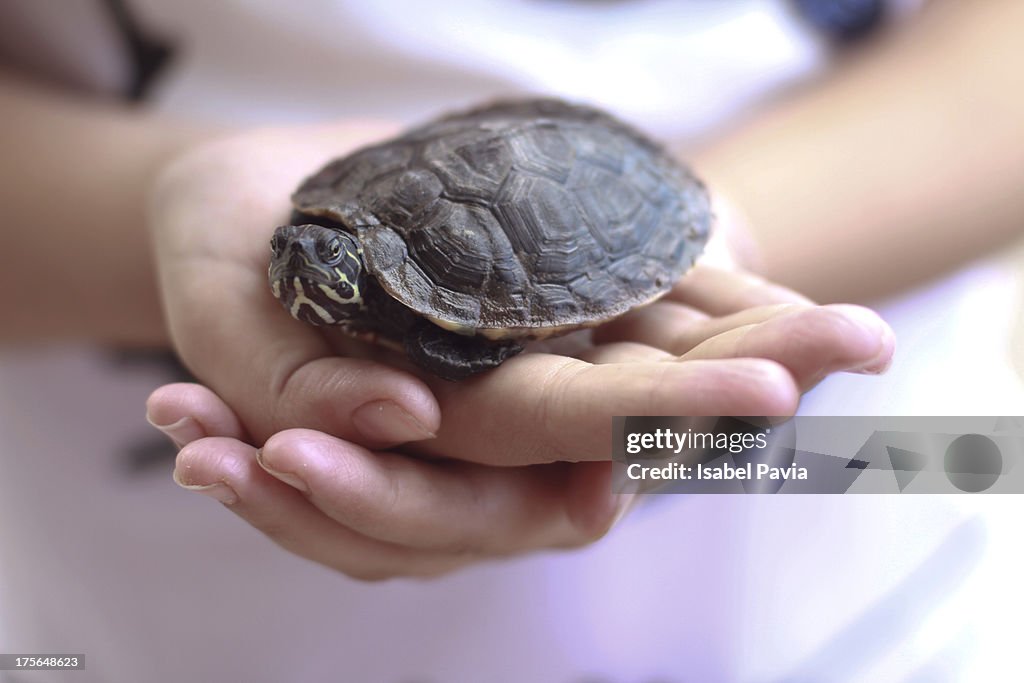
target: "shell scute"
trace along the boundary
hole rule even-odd
[[[449,329],[499,338],[503,336],[539,336],[600,322],[661,295],[689,268],[707,240],[710,218],[707,195],[701,183],[657,145],[627,125],[596,109],[552,100],[525,100],[499,103],[447,116],[328,165],[300,187],[293,198],[297,211],[326,218],[359,235],[368,269],[389,294],[415,312]]]

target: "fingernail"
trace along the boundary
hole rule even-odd
[[[309,493],[309,487],[303,480],[293,473],[278,471],[267,464],[264,457],[263,449],[257,450],[257,462],[265,471],[281,481],[304,493]]]
[[[859,306],[842,304],[832,306],[858,325],[862,329],[875,334],[878,341],[878,351],[873,358],[848,370],[852,372],[868,374],[880,374],[886,371],[891,364],[895,343],[895,337],[891,327],[887,324],[876,314],[868,309]]]
[[[896,343],[895,334],[888,325],[884,325],[879,343],[879,352],[869,361],[854,369],[855,372],[866,374],[881,374],[888,370],[893,361]]]
[[[864,374],[882,374],[889,369],[893,361],[892,343],[888,342],[883,342],[881,351],[870,361],[862,365],[852,369],[853,372]]]
[[[167,425],[156,424],[147,412],[146,420],[154,427],[166,435],[179,449],[191,442],[204,437],[205,433],[199,423],[190,416],[186,416],[171,424]]]
[[[368,439],[389,443],[400,443],[433,438],[437,435],[427,428],[409,412],[393,401],[389,400],[379,400],[364,404],[352,414],[353,425]]]
[[[173,475],[175,483],[187,490],[196,492],[212,498],[225,505],[231,505],[238,502],[239,498],[232,488],[224,482],[216,482],[209,484],[194,484],[186,483],[183,479],[183,474],[176,468]]]

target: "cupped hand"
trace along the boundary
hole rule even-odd
[[[698,265],[664,298],[597,328],[570,348],[571,338],[551,345],[569,354],[527,353],[507,361],[500,369],[456,386],[427,378],[445,417],[436,438],[413,445],[415,452],[498,465],[607,459],[610,451],[612,415],[736,415],[790,416],[795,412],[801,394],[833,372],[881,373],[889,366],[895,344],[891,330],[876,314],[865,308],[847,305],[815,306],[799,295],[738,270]]]
[[[203,386],[194,384],[165,386],[150,398],[150,413],[168,420],[195,419],[209,436],[185,444],[178,455],[174,478],[183,487],[213,497],[288,551],[361,580],[438,575],[481,560],[503,557],[540,549],[577,547],[601,537],[626,507],[630,496],[611,494],[610,463],[562,463],[524,467],[495,467],[461,461],[424,459],[393,452],[377,452],[314,430],[294,429],[275,434],[258,450],[247,442],[246,434],[226,404]]]
[[[578,343],[579,359],[540,351],[518,357],[483,377],[458,384],[430,380],[445,415],[438,437],[389,452],[375,452],[353,442],[310,429],[289,429],[273,435],[259,451],[230,407],[210,390],[195,384],[168,385],[155,392],[148,403],[150,419],[159,424],[187,423],[192,427],[178,458],[175,476],[181,485],[213,496],[286,549],[360,579],[435,575],[484,559],[549,548],[577,547],[600,538],[624,511],[630,497],[612,493],[610,482],[610,416],[616,414],[791,415],[801,392],[834,370],[883,371],[892,353],[892,336],[874,314],[852,306],[815,307],[792,293],[740,272],[701,266],[665,299],[598,329],[590,341]]]
[[[799,295],[730,266],[698,265],[663,299],[594,330],[539,344],[493,371],[456,384],[420,374],[399,357],[293,320],[270,294],[265,275],[271,231],[288,218],[288,194],[301,178],[329,158],[383,134],[381,127],[353,126],[258,131],[202,147],[175,163],[165,174],[154,196],[151,225],[167,316],[175,347],[205,385],[170,385],[155,392],[147,405],[149,417],[182,447],[175,474],[179,483],[212,495],[291,551],[360,578],[438,574],[471,561],[543,548],[580,546],[602,535],[624,509],[625,499],[611,493],[609,458],[612,415],[792,415],[801,393],[834,371],[881,372],[889,362],[894,344],[888,327],[869,310],[847,306],[816,307]]]
[[[790,414],[800,391],[830,372],[884,365],[892,349],[891,332],[872,312],[850,307],[814,307],[801,296],[734,269],[698,266],[663,300],[589,333],[541,345],[482,376],[453,385],[419,373],[395,354],[343,339],[339,333],[294,321],[271,295],[266,277],[273,228],[289,219],[289,195],[299,181],[329,159],[392,132],[379,123],[255,130],[202,146],[176,161],[162,176],[151,203],[150,221],[163,301],[173,343],[187,366],[230,407],[254,444],[287,428],[310,428],[373,448],[420,440],[419,453],[497,464],[517,464],[605,458],[610,416],[618,414]],[[187,421],[178,431],[193,437],[198,426]]]

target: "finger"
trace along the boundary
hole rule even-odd
[[[612,493],[608,463],[559,464],[529,467],[501,468],[451,461],[428,461],[385,452],[377,453],[315,431],[290,429],[269,439],[258,459],[266,471],[304,493],[317,508],[340,524],[368,537],[415,548],[448,552],[468,556],[504,555],[534,548],[576,546],[593,540],[606,531],[618,513],[618,498]]]
[[[777,304],[793,303],[808,304],[812,303],[809,299],[790,289],[771,283],[756,275],[743,271],[722,269],[706,265],[698,264],[673,287],[665,299],[688,305],[713,316],[723,316],[753,307]]]
[[[317,509],[303,494],[266,473],[257,465],[255,449],[237,440],[222,438],[205,438],[189,444],[179,452],[174,479],[184,487],[216,499],[286,550],[359,579],[374,580],[399,576],[432,576],[463,566],[470,558],[453,554],[417,550],[368,538],[338,523]]]
[[[768,358],[788,368],[802,390],[807,390],[829,374],[839,371],[852,371],[876,374],[884,371],[890,363],[894,348],[894,338],[890,329],[876,314],[862,307],[845,305],[799,308],[759,323],[738,327],[708,339],[685,354],[683,359],[746,357]]]
[[[619,415],[791,415],[800,397],[793,379],[783,366],[768,360],[744,359],[594,364],[579,360],[539,353],[519,355],[486,375],[457,384],[437,382],[432,385],[447,417],[436,440],[416,445],[417,450],[434,455],[446,455],[470,461],[511,465],[559,461],[610,459],[611,417]]]
[[[282,428],[303,426],[378,447],[432,437],[440,425],[440,411],[428,386],[411,374],[371,360],[335,356],[327,340],[314,329],[290,317],[273,298],[261,275],[217,262],[201,269],[179,264],[176,268],[184,271],[167,277],[178,287],[177,294],[168,301],[170,317],[178,321],[174,329],[175,342],[193,371],[234,408],[249,433],[260,442]],[[220,291],[224,301],[247,301],[248,305],[224,306],[214,312],[207,307],[185,306],[185,302],[207,298],[210,291]]]
[[[664,350],[674,355],[681,355],[710,338],[736,328],[760,323],[775,317],[806,309],[809,305],[797,304],[780,304],[756,307],[722,317],[710,317],[684,304],[662,300],[635,310],[595,330],[594,341],[600,343],[631,341]]]
[[[601,344],[590,348],[578,355],[580,359],[593,364],[654,362],[672,360],[676,357],[665,351],[640,343],[623,341],[623,342]]]
[[[146,420],[170,438],[178,448],[198,439],[210,436],[228,437],[245,441],[247,437],[240,422],[234,413],[217,395],[202,385],[191,383],[174,383],[159,388],[152,392],[146,403]]]

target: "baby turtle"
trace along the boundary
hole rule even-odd
[[[292,225],[276,228],[268,277],[274,294],[294,318],[317,325],[338,325],[349,334],[404,350],[413,363],[447,380],[458,380],[496,366],[523,349],[524,342],[603,323],[664,294],[694,262],[709,237],[710,203],[703,185],[656,143],[603,111],[550,98],[499,102],[442,118],[332,162],[303,182],[293,196]]]

